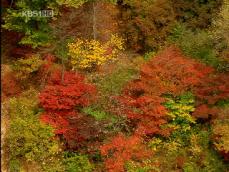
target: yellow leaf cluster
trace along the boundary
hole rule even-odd
[[[217,150],[220,151],[225,151],[227,154],[229,151],[229,132],[228,134],[229,128],[229,120],[225,120],[224,122],[217,122],[214,126],[213,128],[213,132],[217,139],[215,139],[214,144]]]
[[[192,133],[190,140],[190,149],[189,149],[191,153],[195,156],[201,155],[199,154],[203,151],[199,143],[199,137],[197,135],[193,134]]]
[[[68,54],[71,58],[71,63],[73,70],[78,69],[76,68],[85,69],[89,69],[103,64],[110,60],[111,60],[117,57],[117,54],[119,51],[124,49],[123,46],[124,41],[116,35],[112,35],[110,41],[104,44],[102,44],[98,41],[94,40],[88,40],[76,39],[73,43],[69,43],[68,46],[69,50]]]
[[[29,58],[27,59],[20,59],[13,64],[13,70],[17,72],[16,75],[18,78],[23,79],[27,78],[28,76],[29,75],[33,73],[34,72],[38,71],[40,67],[43,63],[43,59],[42,61],[38,55],[34,55]]]
[[[111,37],[110,41],[108,41],[108,46],[112,46],[112,47],[117,49],[120,50],[124,50],[124,45],[123,47],[124,43],[124,39],[120,38],[117,34],[112,34]]]

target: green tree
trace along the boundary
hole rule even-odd
[[[39,110],[37,107],[37,94],[34,90],[30,90],[26,92],[20,97],[10,99],[9,104],[9,109],[8,111],[10,118],[9,132],[7,133],[6,140],[7,147],[9,148],[10,164],[11,171],[16,171],[26,168],[24,162],[27,165],[36,164],[37,167],[46,171],[51,171],[55,168],[55,171],[62,171],[62,165],[58,160],[59,154],[60,149],[58,143],[54,138],[54,134],[52,128],[40,122],[39,117]]]
[[[169,40],[173,43],[180,47],[184,54],[188,56],[199,60],[206,64],[214,67],[220,71],[228,70],[228,63],[223,59],[219,57],[219,53],[217,53],[217,46],[222,45],[220,41],[216,42],[216,44],[215,45],[215,40],[211,33],[208,32],[204,30],[200,30],[200,29],[194,31],[187,27],[186,25],[182,24],[177,24],[171,32],[171,35],[169,36]]]
[[[33,15],[29,13],[34,12],[38,12],[44,10],[53,10],[57,12],[56,4],[55,0],[47,1],[49,0],[32,0],[34,1],[26,0],[17,0],[13,8],[9,8],[7,9],[5,14],[3,14],[4,18],[3,17],[4,21],[3,28],[9,30],[15,31],[24,34],[24,36],[19,43],[19,44],[30,45],[34,48],[38,47],[39,46],[44,46],[49,45],[51,28],[50,28],[48,24],[51,18],[49,17],[42,17],[38,15]]]
[[[10,7],[4,10],[3,17],[4,23],[2,26],[3,28],[11,31],[15,31],[23,34],[23,36],[19,43],[19,44],[28,45],[32,47],[32,48],[36,48],[40,46],[49,46],[54,38],[54,35],[52,35],[52,30],[49,24],[51,20],[58,16],[60,7],[63,6],[78,8],[87,2],[93,2],[93,24],[93,31],[96,35],[96,10],[95,6],[96,0],[19,0],[14,2],[12,7]],[[52,16],[48,17],[39,16],[42,10],[52,10]],[[117,0],[104,0],[108,2],[115,4]]]

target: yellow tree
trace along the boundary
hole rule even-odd
[[[124,40],[116,35],[112,35],[110,40],[104,44],[101,44],[99,41],[95,40],[89,40],[77,39],[72,43],[68,44],[70,60],[72,67],[73,70],[80,69],[91,69],[95,67],[103,64],[117,57],[118,52],[123,49]]]

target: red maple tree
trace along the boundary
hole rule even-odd
[[[104,145],[100,147],[101,154],[105,157],[105,166],[108,172],[124,172],[124,165],[127,161],[131,160],[135,160],[140,161],[152,155],[152,152],[142,143],[142,139],[139,137],[135,135],[129,137],[125,137],[123,134],[119,134],[113,138],[110,143]]]
[[[173,47],[169,47],[157,56],[144,65],[141,69],[140,78],[129,83],[124,90],[123,95],[119,99],[125,106],[124,114],[131,120],[135,122],[137,121],[135,133],[141,136],[149,135],[158,134],[165,136],[169,135],[169,129],[162,129],[160,125],[167,123],[167,111],[163,104],[165,101],[164,95],[169,94],[175,95],[179,95],[186,91],[192,90],[198,86],[204,78],[208,76],[213,70],[213,69],[197,62],[193,60],[183,56],[181,52],[177,48]]]
[[[66,139],[72,139],[69,134],[69,132],[76,132],[78,126],[72,126],[70,121],[75,120],[79,118],[79,108],[89,105],[90,101],[90,97],[95,94],[96,90],[94,86],[85,82],[83,76],[79,74],[72,72],[66,72],[63,79],[60,71],[54,72],[49,80],[47,85],[44,89],[40,94],[39,98],[40,102],[40,105],[44,108],[45,112],[41,116],[42,121],[51,125],[55,128],[55,134],[63,134]]]

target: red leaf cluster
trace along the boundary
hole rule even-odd
[[[219,74],[213,74],[208,77],[205,77],[201,82],[195,89],[194,92],[196,96],[198,99],[198,105],[194,113],[193,114],[195,117],[200,118],[206,119],[210,117],[215,117],[219,114],[219,109],[215,107],[211,107],[221,100],[228,100],[229,98],[229,74],[227,73],[221,73]]]
[[[124,164],[129,160],[141,160],[148,157],[152,155],[152,152],[146,148],[146,147],[142,142],[141,138],[137,136],[133,135],[133,136],[127,138],[122,134],[118,134],[118,135],[114,137],[110,143],[104,145],[100,148],[102,156],[106,156],[105,164],[107,171],[112,172],[124,172]]]
[[[166,116],[167,110],[162,104],[165,100],[162,95],[168,94],[179,95],[183,92],[187,91],[192,90],[199,85],[204,78],[214,70],[191,59],[184,57],[178,49],[174,47],[169,47],[164,51],[156,57],[155,57],[142,67],[141,70],[140,79],[130,82],[124,91],[123,96],[118,99],[126,105],[124,112],[129,119],[134,120],[132,119],[138,120],[136,130],[136,134],[141,135],[145,135],[160,134],[164,136],[169,136],[169,130],[161,129],[161,125],[167,123]]]
[[[54,64],[56,63],[54,63],[56,59],[56,57],[51,54],[47,54],[43,56],[43,63],[40,68],[37,75],[38,76],[37,81],[38,79],[41,84],[42,89],[43,88],[52,73],[52,72],[56,70],[54,67]]]
[[[208,119],[208,117],[215,117],[218,113],[218,108],[214,107],[209,107],[209,106],[205,104],[200,104],[202,105],[197,106],[193,114],[193,116],[195,116],[197,118]]]
[[[50,69],[51,65],[55,62],[56,59],[55,56],[54,56],[51,54],[47,54],[45,55],[44,56],[44,60],[45,62],[42,67],[45,72],[46,69],[46,71]]]
[[[200,100],[207,101],[207,102],[209,105],[213,105],[220,100],[224,100],[229,98],[229,73],[223,73],[216,75],[212,75],[209,77],[204,78],[201,83],[196,89],[196,94]]]
[[[80,75],[73,72],[65,72],[63,80],[60,71],[55,71],[48,82],[48,84],[40,94],[39,98],[40,104],[46,111],[41,115],[41,120],[51,125],[56,129],[55,132],[57,134],[63,134],[68,140],[68,132],[72,131],[72,130],[76,131],[76,126],[71,126],[69,121],[79,118],[79,107],[83,107],[89,105],[90,101],[89,97],[95,93],[95,87],[91,85],[84,82],[84,77]]]
[[[17,81],[12,72],[9,72],[5,74],[4,75],[1,81],[2,83],[2,94],[3,100],[5,97],[9,97],[14,96],[20,93],[21,91],[20,85]]]

